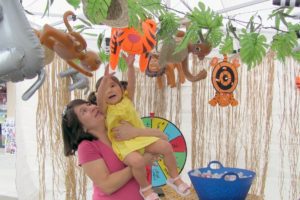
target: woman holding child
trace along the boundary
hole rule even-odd
[[[78,156],[79,164],[93,182],[94,187],[93,200],[137,200],[146,199],[157,200],[160,198],[150,189],[152,187],[142,188],[141,183],[136,181],[136,169],[133,163],[127,161],[126,165],[122,162],[119,155],[113,150],[112,135],[113,133],[115,141],[128,140],[133,140],[142,136],[147,136],[155,137],[152,142],[146,144],[144,154],[139,155],[140,169],[153,160],[153,153],[160,153],[151,149],[148,151],[146,146],[159,141],[159,144],[166,147],[162,153],[167,152],[163,157],[168,157],[174,165],[174,159],[171,155],[171,147],[166,141],[166,135],[157,129],[150,129],[142,127],[135,127],[133,124],[126,121],[119,121],[119,125],[111,128],[112,133],[108,134],[106,126],[107,126],[106,119],[107,115],[106,110],[107,106],[105,102],[105,90],[102,85],[109,82],[103,81],[100,85],[98,92],[97,99],[100,107],[80,99],[74,100],[69,103],[64,113],[62,122],[64,146],[66,156],[74,155],[78,150]],[[185,195],[189,193],[189,187],[178,177],[178,173],[173,170],[173,175],[174,179],[169,182],[179,194]],[[134,56],[130,55],[125,58],[129,68],[133,66]],[[106,73],[104,80],[111,80],[111,75]],[[140,170],[139,176],[144,176],[146,171]],[[113,99],[108,96],[108,102]],[[115,85],[118,87],[122,90],[121,85]],[[129,88],[133,86],[128,82]],[[109,84],[114,84],[110,81]],[[126,156],[129,154],[123,154]]]

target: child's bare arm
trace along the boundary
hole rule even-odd
[[[127,87],[128,95],[129,99],[133,100],[135,91],[135,70],[133,65],[135,60],[135,55],[131,54],[130,54],[127,56],[125,56],[124,54],[122,55],[126,62],[128,66],[128,73],[127,71],[128,79],[128,83]]]
[[[100,108],[103,114],[106,115],[107,108],[107,104],[105,100],[105,88],[109,87],[108,86],[108,82],[113,74],[109,74],[109,65],[107,65],[105,69],[105,72],[101,82],[97,91],[97,104]]]
[[[104,84],[101,83],[98,89],[97,94],[97,104],[100,108],[102,113],[105,115],[106,115],[107,108],[107,104],[106,104],[104,95],[100,95],[103,94],[104,88]]]

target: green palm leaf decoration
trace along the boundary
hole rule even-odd
[[[188,13],[188,18],[190,19],[192,23],[196,23],[200,29],[201,28],[208,29],[208,30],[221,27],[223,18],[222,16],[216,13],[211,9],[209,8],[210,7],[206,8],[204,3],[200,1],[198,4],[198,7],[195,7],[193,11],[189,14]],[[197,8],[199,7],[200,9]]]
[[[295,24],[287,23],[288,32],[283,33],[279,33],[274,36],[273,39],[271,46],[271,49],[276,52],[277,56],[277,59],[283,62],[284,62],[286,57],[291,56],[297,60],[299,60],[298,58],[298,54],[297,52],[293,52],[293,48],[297,46],[298,45],[297,31],[298,33],[300,29],[300,25],[299,24]]]
[[[295,32],[290,32],[286,33],[276,34],[273,38],[272,44],[271,45],[271,49],[276,52],[277,56],[277,59],[281,61],[282,62],[284,62],[286,57],[292,55],[292,51],[295,45],[297,45],[297,36]]]
[[[168,12],[166,12],[159,17],[160,23],[160,27],[158,32],[157,33],[157,39],[159,40],[163,40],[166,42],[172,38],[173,38],[173,35],[175,35],[180,27],[179,18],[176,14]]]
[[[220,49],[220,53],[223,54],[231,54],[233,51],[233,38],[229,36],[231,35],[227,34],[226,39],[225,37],[224,41],[221,42]]]
[[[222,23],[223,17],[209,8],[206,8],[204,3],[200,1],[198,4],[198,7],[195,7],[192,12],[187,14],[188,19],[189,19],[191,24],[188,28],[186,35],[185,35],[183,40],[178,46],[176,49],[176,53],[185,48],[186,48],[189,42],[194,42],[198,40],[199,41],[203,43],[209,43],[212,47],[216,47],[220,44],[221,40],[223,34],[221,28],[223,24]]]
[[[293,59],[294,59],[298,62],[300,62],[300,51],[295,51],[297,52],[292,52],[292,55]]]
[[[85,0],[86,2],[86,4],[85,13],[88,19],[94,24],[100,24],[103,20],[107,18],[108,10],[111,3],[111,0]]]
[[[209,44],[210,43],[212,47],[216,47],[220,44],[224,33],[223,32],[221,29],[222,28],[215,28],[211,29],[211,30],[207,36],[207,40]]]
[[[80,0],[67,0],[67,3],[73,6],[75,8],[73,9],[77,9],[81,6],[79,6],[80,4]]]
[[[139,22],[144,21],[148,18],[153,18],[153,15],[159,16],[162,12],[163,14],[163,8],[161,4],[161,0],[128,0],[128,9],[129,21],[129,25],[130,27],[134,27],[138,30],[141,30],[141,26],[140,28],[141,23]]]
[[[126,71],[128,67],[125,59],[121,56],[119,56],[118,66],[118,70],[122,72],[125,72]]]
[[[181,51],[187,47],[189,43],[189,42],[193,42],[192,43],[197,41],[198,39],[199,41],[198,31],[199,31],[196,25],[194,24],[192,24],[187,31],[184,36],[184,37],[180,43],[176,48],[174,54],[175,54]]]
[[[240,45],[241,47],[240,54],[242,62],[248,65],[249,70],[255,67],[256,65],[260,64],[263,58],[266,54],[266,50],[268,46],[266,42],[267,41],[265,36],[260,34],[261,33],[253,32],[248,32],[244,29],[242,29],[242,34],[239,35],[240,39]]]
[[[99,54],[99,57],[102,63],[108,63],[109,61],[109,56],[104,50],[100,50],[98,56]]]

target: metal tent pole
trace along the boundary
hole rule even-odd
[[[226,8],[216,11],[216,12],[221,14],[224,13],[240,9],[246,7],[254,5],[265,2],[269,1],[271,0],[254,0],[252,1],[251,1],[243,3],[233,6]]]
[[[247,7],[261,3],[266,2],[271,0],[253,0],[248,2],[243,3],[233,6],[226,8],[216,11],[216,12],[220,14],[236,10],[246,7]],[[185,18],[181,20],[181,24],[184,24],[190,21],[186,18]]]

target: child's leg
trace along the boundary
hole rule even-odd
[[[140,186],[141,189],[148,187],[150,185],[147,180],[146,168],[146,164],[144,159],[142,155],[140,153],[136,152],[132,152],[126,156],[123,162],[132,168],[132,172],[134,177]],[[142,190],[143,196],[147,197],[149,195],[153,192],[150,186],[149,189],[145,190]]]
[[[145,152],[147,152],[155,154],[162,154],[164,157],[164,162],[168,170],[169,175],[173,178],[177,177],[178,175],[176,160],[175,155],[174,157],[173,150],[171,144],[167,141],[160,139],[145,148]]]
[[[149,185],[149,184],[146,177],[146,167],[144,159],[140,153],[136,152],[132,152],[126,156],[123,162],[132,168],[133,175],[134,177],[142,188],[143,188]]]
[[[147,152],[158,154],[162,154],[164,157],[164,162],[168,170],[168,172],[171,178],[175,180],[174,181],[173,183],[177,186],[184,184],[186,185],[181,179],[178,175],[176,160],[175,155],[174,157],[173,150],[171,144],[167,141],[160,139],[154,143],[146,147],[145,150]],[[187,189],[183,189],[187,191],[190,188],[188,187],[184,187]]]

